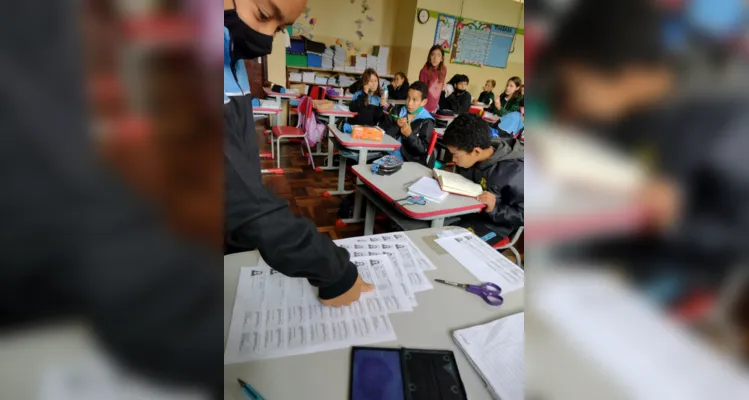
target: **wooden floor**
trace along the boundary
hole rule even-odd
[[[315,172],[308,163],[307,158],[302,156],[300,144],[283,143],[281,147],[281,167],[284,171],[284,175],[273,175],[267,174],[263,176],[263,183],[275,194],[289,201],[290,208],[294,213],[305,217],[314,222],[320,232],[327,234],[333,239],[347,238],[363,235],[363,223],[352,224],[345,226],[336,226],[337,215],[342,196],[322,197],[325,191],[336,189],[338,171],[325,171]],[[265,120],[261,120],[257,122],[257,139],[260,146],[261,152],[270,152],[270,146],[267,142],[268,136],[263,135],[264,125]],[[392,230],[389,220],[378,220],[375,225],[375,233],[387,232]],[[265,169],[276,168],[277,160],[261,159],[261,167]],[[353,189],[353,175],[348,173],[346,189]],[[324,161],[324,157],[315,157],[316,165],[321,166]],[[504,255],[514,260],[511,252],[506,251]],[[519,250],[522,256],[522,243],[519,243]]]

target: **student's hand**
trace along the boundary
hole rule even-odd
[[[363,279],[359,276],[353,286],[345,293],[335,298],[326,300],[320,300],[323,305],[330,307],[336,307],[347,306],[359,299],[362,293],[371,292],[374,290],[374,286],[363,281]]]
[[[411,126],[408,124],[405,125],[401,127],[401,132],[404,136],[409,137],[412,132]]]
[[[388,106],[388,102],[383,98],[385,97],[381,97],[380,101],[380,105],[384,107],[387,107]]]
[[[494,209],[496,205],[496,196],[490,192],[484,191],[482,194],[477,197],[477,200],[482,203],[486,205],[485,212],[492,212]]]
[[[404,117],[397,119],[397,121],[396,122],[399,127],[402,128],[406,125],[407,125],[407,118],[405,117]]]
[[[473,105],[477,105],[478,104],[478,100],[476,99],[475,98],[472,102]]]
[[[657,230],[663,230],[667,228],[677,220],[682,209],[682,198],[680,192],[675,184],[664,179],[657,179],[647,184],[643,190],[640,198],[651,224],[651,227]]]

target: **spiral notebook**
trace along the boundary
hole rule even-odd
[[[525,387],[524,372],[524,313],[518,313],[489,323],[452,332],[455,341],[468,358],[474,368],[485,382],[493,397],[498,400],[523,400]]]

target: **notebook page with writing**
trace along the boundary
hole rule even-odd
[[[442,190],[451,193],[472,197],[476,197],[483,193],[481,186],[458,174],[446,171],[435,169],[433,169],[434,176],[439,182]]]
[[[496,399],[503,400],[524,400],[525,383],[524,374],[525,370],[524,365],[525,356],[524,347],[524,313],[518,313],[486,324],[455,331],[453,335],[455,341],[465,354],[476,370],[486,383],[489,390]]]

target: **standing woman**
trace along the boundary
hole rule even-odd
[[[433,114],[438,107],[440,96],[445,87],[445,82],[447,71],[444,62],[444,51],[440,45],[435,45],[430,49],[427,61],[421,70],[419,76],[419,80],[426,83],[428,87],[428,93],[426,109]]]

